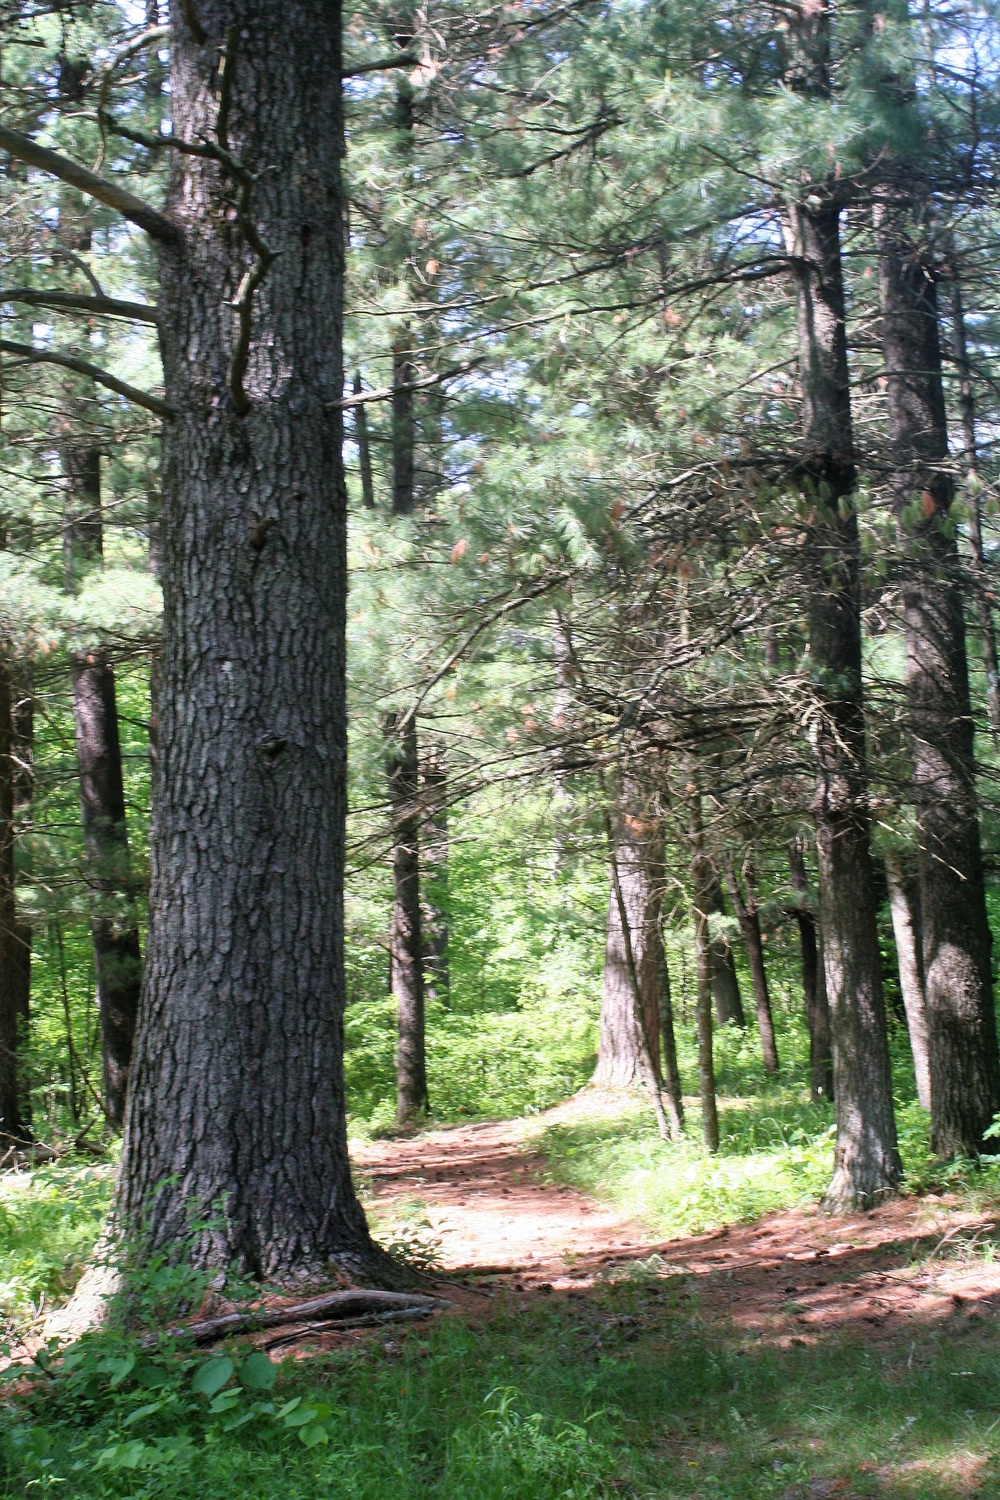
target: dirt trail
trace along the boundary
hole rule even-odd
[[[870,1214],[832,1220],[812,1208],[791,1210],[698,1236],[658,1242],[638,1224],[551,1180],[536,1140],[544,1125],[594,1105],[572,1101],[536,1119],[464,1126],[369,1144],[354,1154],[379,1238],[406,1238],[433,1244],[443,1270],[524,1293],[584,1291],[598,1277],[624,1276],[641,1260],[661,1274],[687,1277],[704,1316],[716,1316],[781,1343],[812,1340],[841,1327],[875,1335],[953,1317],[974,1319],[1000,1311],[1000,1261],[992,1258],[997,1222],[946,1197],[904,1198]]]

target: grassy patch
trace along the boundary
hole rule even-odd
[[[110,1199],[114,1169],[110,1166],[51,1165],[26,1173],[6,1173],[0,1176],[0,1318],[15,1323],[36,1313],[43,1297],[48,1304],[64,1297],[72,1290],[98,1237]]]
[[[84,1398],[64,1399],[59,1381],[40,1381],[36,1393],[6,1407],[0,1439],[0,1494],[66,1493],[85,1500],[132,1495],[184,1500],[233,1493],[250,1500],[317,1500],[581,1500],[625,1494],[638,1500],[793,1500],[815,1479],[847,1480],[846,1494],[896,1500],[944,1500],[961,1495],[970,1476],[990,1495],[1000,1483],[1000,1354],[995,1341],[963,1323],[873,1347],[839,1336],[817,1346],[784,1348],[742,1338],[705,1322],[691,1283],[682,1278],[648,1276],[602,1287],[589,1296],[499,1307],[485,1326],[450,1317],[430,1328],[370,1340],[331,1356],[285,1364],[267,1401],[280,1412],[297,1399],[321,1417],[301,1429],[267,1416],[226,1432],[240,1401],[256,1400],[257,1390],[238,1394],[238,1375],[230,1378],[231,1403],[185,1368],[172,1383],[156,1385],[140,1360],[121,1376],[121,1351],[110,1347]]]

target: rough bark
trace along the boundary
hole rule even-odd
[[[660,917],[662,893],[662,835],[657,821],[644,817],[638,800],[622,801],[611,821],[614,858],[641,1001],[641,1016],[637,1018],[631,971],[626,952],[622,915],[616,894],[615,871],[610,871],[598,1057],[592,1081],[598,1086],[624,1088],[643,1082],[643,1052],[648,1052],[655,1074],[660,1077],[660,987],[664,969]]]
[[[746,872],[747,893],[745,899],[734,871],[728,875],[728,884],[733,905],[746,945],[755,1001],[765,1071],[771,1076],[779,1072],[779,1061],[773,1021],[757,899],[752,870]]]
[[[678,1134],[684,1129],[684,1112],[681,1080],[679,1071],[669,968],[663,946],[661,930],[662,973],[658,989],[659,1009],[659,1025],[662,1067],[665,1089],[671,1108],[672,1115],[676,1119]]]
[[[959,378],[961,423],[968,517],[968,533],[973,577],[976,586],[975,607],[978,620],[981,652],[985,678],[988,719],[994,739],[1000,739],[1000,673],[991,589],[986,571],[983,547],[981,502],[982,486],[977,469],[976,420],[971,361],[969,357],[961,284],[957,267],[953,263],[949,273],[950,307],[954,358]]]
[[[885,857],[885,869],[896,949],[900,987],[914,1064],[919,1104],[926,1110],[931,1108],[931,1093],[926,1000],[923,966],[919,884],[914,871],[907,870],[902,855],[890,854]]]
[[[226,134],[231,152],[256,178],[242,223],[230,209],[241,192],[225,164],[179,154],[173,158],[167,213],[183,232],[182,243],[161,242],[161,339],[166,389],[178,416],[165,427],[163,479],[163,651],[160,770],[151,840],[152,882],[146,971],[129,1098],[117,1210],[151,1247],[284,1280],[328,1274],[331,1261],[369,1275],[378,1262],[349,1174],[343,1084],[343,887],[347,744],[345,697],[346,503],[342,461],[343,202],[341,188],[340,7],[331,0],[198,0],[202,44],[175,10],[170,49],[173,132],[192,141],[219,133],[221,55],[228,80]],[[259,264],[250,229],[277,255],[250,301],[248,324],[233,305],[245,274]],[[214,1215],[190,1246],[190,1214]]]
[[[106,649],[98,646],[71,656],[72,696],[87,886],[94,905],[91,921],[97,1007],[101,1029],[104,1106],[108,1125],[116,1129],[123,1125],[130,1064],[139,1003],[142,963],[137,922],[133,901],[114,671]],[[96,448],[68,445],[62,453],[67,494],[63,536],[64,562],[67,587],[74,590],[87,568],[101,561],[103,545],[100,453]]]
[[[712,933],[709,920],[708,937],[710,987],[714,1001],[717,1020],[720,1027],[731,1023],[745,1030],[746,1022],[732,948],[724,934],[720,932]],[[705,914],[706,918],[725,915],[725,902],[721,883],[714,863],[704,844],[700,795],[691,804],[692,831],[696,830],[697,854],[692,861],[693,897],[695,908]]]
[[[428,743],[421,765],[422,793],[422,826],[421,849],[425,894],[422,905],[424,974],[427,993],[448,1006],[450,982],[448,950],[449,922],[447,907],[448,872],[448,790],[446,749],[440,740]]]
[[[0,653],[0,1134],[21,1141],[28,1139],[28,1131],[21,1112],[18,1047],[21,1027],[18,978],[19,963],[16,923],[14,872],[14,776],[11,673],[5,657]]]
[[[854,502],[856,482],[840,239],[840,211],[835,184],[810,184],[807,192],[797,192],[786,212],[786,240],[796,283],[802,443],[797,479],[804,534],[801,580],[807,608],[811,667],[818,711],[813,720],[813,745],[818,778],[813,803],[818,861],[820,918],[833,1047],[837,1135],[834,1174],[825,1202],[836,1212],[869,1207],[894,1191],[900,1179],[871,862],[863,712],[858,530]],[[820,98],[829,94],[830,9],[823,3],[800,10],[791,22],[789,84],[797,91]]]
[[[391,814],[393,892],[390,939],[391,991],[397,1005],[397,1122],[403,1125],[428,1108],[425,1041],[424,984],[420,884],[420,839],[421,805],[415,717],[392,712],[384,716],[383,731],[386,737],[386,764]]]
[[[791,880],[794,899],[792,911],[799,929],[802,969],[803,995],[810,1041],[810,1069],[811,1095],[813,1102],[833,1099],[833,1065],[831,1045],[829,1009],[827,1000],[823,960],[816,920],[810,905],[804,857],[796,841],[789,850]]]
[[[930,1065],[932,1150],[943,1156],[968,1156],[998,1147],[983,1134],[1000,1108],[1000,1071],[990,963],[991,937],[987,919],[980,843],[960,561],[950,511],[953,497],[941,363],[936,273],[913,230],[911,207],[891,193],[877,203],[875,212],[892,469],[892,495],[904,557],[903,606],[912,797],[917,818],[919,879]]]

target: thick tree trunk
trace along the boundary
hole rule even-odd
[[[746,945],[755,1001],[765,1071],[770,1075],[778,1074],[779,1063],[765,962],[758,906],[752,871],[747,870],[747,895],[745,900],[734,872],[729,875],[728,882],[731,898]]]
[[[810,906],[804,858],[798,843],[792,842],[789,855],[792,887],[795,899],[792,911],[799,928],[804,1002],[810,1042],[810,1066],[811,1096],[814,1103],[833,1098],[833,1069],[829,1010],[826,991],[824,966],[816,921]]]
[[[925,1110],[931,1108],[931,1095],[928,1032],[923,966],[919,884],[917,877],[906,869],[902,855],[890,854],[884,860],[897,956],[899,979],[914,1065],[919,1103]]]
[[[369,1272],[378,1260],[350,1179],[343,1086],[343,889],[347,743],[345,693],[346,501],[342,463],[343,200],[341,190],[340,7],[331,0],[197,0],[203,43],[175,8],[170,52],[173,131],[191,142],[223,131],[231,152],[255,178],[242,224],[230,208],[242,191],[224,164],[184,154],[173,157],[168,209],[185,241],[161,246],[160,326],[166,389],[177,416],[164,426],[164,620],[160,770],[151,839],[152,881],[146,974],[133,1064],[117,1210],[150,1247],[275,1278],[329,1277],[331,1262]],[[262,245],[277,254],[242,316],[233,305]],[[211,1213],[213,1222],[188,1249],[190,1216]],[[224,119],[220,123],[220,56],[226,81]]]
[[[641,1002],[641,1016],[637,1017],[631,970],[626,951],[622,915],[616,893],[615,870],[610,872],[598,1058],[592,1082],[601,1087],[623,1088],[644,1082],[644,1052],[648,1054],[657,1078],[660,1074],[660,986],[664,970],[660,918],[662,894],[662,835],[657,821],[644,818],[638,799],[624,797],[612,822],[613,853]]]
[[[807,599],[810,654],[818,712],[812,723],[818,782],[813,802],[818,862],[820,919],[833,1046],[837,1134],[834,1175],[825,1202],[835,1212],[869,1207],[894,1191],[902,1173],[897,1146],[870,850],[863,709],[858,530],[853,498],[856,481],[847,356],[838,203],[829,198],[819,208],[793,201],[788,210],[787,239],[796,277],[799,363],[802,392],[802,456],[797,476],[805,515],[802,584]],[[825,90],[829,19],[822,7],[802,19],[795,86],[810,92]]]
[[[427,993],[448,1007],[450,983],[448,948],[449,922],[447,907],[448,875],[448,792],[446,751],[443,741],[428,744],[422,763],[422,827],[421,848],[425,894],[422,906],[424,976]]]
[[[969,357],[961,285],[957,265],[950,268],[950,308],[955,361],[960,383],[960,403],[968,517],[968,533],[976,591],[975,603],[978,619],[981,650],[986,686],[988,720],[994,739],[1000,739],[1000,669],[990,587],[986,571],[983,547],[981,498],[982,486],[977,467],[976,423],[971,361]]]
[[[22,1117],[18,1051],[22,1024],[20,1008],[19,961],[19,944],[16,927],[14,872],[14,766],[11,674],[6,660],[0,654],[0,1134],[18,1141],[28,1139],[27,1127]]]
[[[420,833],[421,811],[417,741],[415,717],[391,711],[382,720],[387,743],[386,761],[392,828],[393,903],[391,916],[390,953],[391,992],[397,1004],[398,1024],[396,1060],[397,1082],[397,1122],[403,1125],[428,1108],[425,1044],[424,986],[420,885]]]
[[[123,1126],[130,1063],[143,969],[132,893],[114,672],[105,648],[97,647],[71,656],[72,695],[87,882],[94,907],[91,919],[97,1006],[101,1026],[104,1105],[108,1124],[114,1129]],[[100,451],[91,446],[65,445],[62,456],[67,493],[63,535],[64,567],[68,589],[77,588],[86,570],[102,561],[103,545]]]
[[[991,937],[987,918],[980,844],[960,562],[950,512],[954,489],[948,467],[947,419],[942,382],[935,272],[910,236],[908,207],[891,198],[876,204],[876,227],[895,510],[905,558],[903,601],[912,792],[918,827],[918,862],[930,1064],[932,1149],[942,1156],[971,1156],[999,1145],[983,1136],[1000,1106],[1000,1071],[990,963]]]

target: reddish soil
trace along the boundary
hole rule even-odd
[[[655,1242],[641,1227],[573,1190],[545,1180],[545,1164],[532,1141],[539,1123],[512,1121],[460,1127],[375,1143],[356,1151],[356,1162],[377,1233],[382,1240],[406,1239],[405,1223],[418,1247],[434,1247],[441,1270],[462,1282],[523,1292],[584,1290],[597,1279],[626,1275],[630,1265],[656,1257],[649,1269],[690,1278],[703,1317],[716,1317],[779,1343],[808,1342],[835,1329],[905,1334],[907,1328],[950,1318],[977,1319],[1000,1310],[1000,1254],[994,1264],[988,1253],[998,1233],[992,1217],[968,1210],[946,1197],[904,1198],[870,1214],[833,1219],[812,1208],[784,1211],[754,1222],[687,1238]]]

